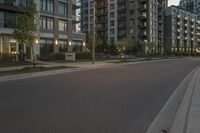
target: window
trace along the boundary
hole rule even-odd
[[[110,4],[110,9],[113,10],[114,8],[114,4]]]
[[[114,29],[111,29],[110,32],[111,35],[114,35]]]
[[[47,17],[42,16],[41,19],[41,29],[46,30],[53,30],[53,26],[54,22],[53,24],[53,18]]]
[[[40,10],[48,11],[53,12],[53,6],[54,8],[53,0],[40,0]]]
[[[59,40],[59,52],[67,52],[68,46],[67,40]]]
[[[26,6],[27,5],[26,0],[16,0],[16,6]]]
[[[45,38],[41,38],[40,41],[40,53],[46,55],[44,54],[52,53],[54,50],[54,43],[53,39]]]
[[[130,25],[134,25],[134,19],[130,19]]]
[[[4,4],[4,0],[0,0],[0,4]]]
[[[59,2],[59,6],[58,11],[60,14],[66,14],[64,15],[68,14],[68,4],[63,2]]]
[[[73,47],[73,51],[82,51],[82,41],[77,41],[73,40],[72,43]]]
[[[114,18],[114,12],[111,12],[110,14],[110,18]]]
[[[111,19],[110,24],[111,27],[114,26],[114,20],[112,20]]]
[[[13,13],[5,13],[4,16],[4,27],[7,28],[14,28],[15,27],[16,19],[16,15]]]
[[[4,13],[2,12],[0,12],[0,27],[4,27]]]
[[[59,31],[67,31],[67,21],[65,20],[59,20]]]
[[[130,34],[133,34],[134,32],[134,28],[130,28]]]

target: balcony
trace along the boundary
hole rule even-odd
[[[145,38],[143,37],[147,37],[147,32],[145,31],[140,31],[139,34],[139,36]]]
[[[125,12],[126,10],[126,9],[123,5],[122,7],[118,7],[118,12]]]
[[[119,18],[117,19],[121,21],[126,19],[126,16],[124,15],[119,15],[118,17]]]
[[[140,19],[142,20],[147,19],[147,14],[145,12],[144,14],[140,14],[139,16],[139,20]]]
[[[126,3],[126,0],[118,0],[118,4],[122,4]]]
[[[145,29],[143,28],[147,28],[147,23],[145,22],[142,23],[142,22],[138,25],[139,27]]]
[[[146,4],[143,4],[141,5],[137,8],[141,11],[146,11],[147,9],[147,8]]]
[[[72,0],[73,9],[79,9],[81,6],[81,1],[79,0]]]

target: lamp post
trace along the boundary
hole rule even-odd
[[[94,0],[93,7],[93,39],[92,52],[92,63],[94,66],[95,62],[95,51],[96,37],[96,19],[95,21],[96,15],[96,4],[95,0]]]

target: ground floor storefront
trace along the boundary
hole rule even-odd
[[[85,41],[84,39],[78,39],[74,38],[70,39],[72,41],[70,41],[67,39],[62,39],[48,38],[42,37],[36,40],[33,49],[34,47],[34,56],[37,58],[41,57],[40,56],[52,53],[66,52],[64,53],[71,52],[81,52],[86,50]],[[0,34],[0,53],[4,53],[16,55],[16,60],[22,59],[23,57],[23,60],[30,59],[32,58],[31,50],[30,47],[26,46],[26,44],[22,44],[18,43],[18,41],[12,38],[12,36],[8,34]]]

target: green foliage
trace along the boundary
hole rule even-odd
[[[92,51],[93,41],[93,33],[91,30],[88,34],[87,32],[86,39],[86,48],[90,51]],[[95,41],[96,43],[95,46],[97,50],[98,48],[104,45],[103,40],[100,36],[99,37],[97,33],[95,39],[96,37]]]
[[[51,53],[45,53],[41,54],[38,58],[39,60],[46,61],[52,61],[53,59],[53,54]]]
[[[149,42],[151,43],[147,43],[147,47],[149,48],[149,52],[150,54],[154,54],[156,46],[157,45],[153,42]]]
[[[51,55],[53,59],[54,60],[65,60],[65,53],[63,52],[60,52],[56,53],[52,53]]]
[[[115,44],[111,44],[110,46],[109,44],[109,53],[112,55],[117,55],[118,51],[117,50],[117,46],[116,48]]]
[[[34,34],[35,30],[34,23],[34,17],[37,12],[36,7],[36,5],[32,2],[30,1],[28,5],[26,6],[28,7],[22,7],[23,13],[17,15],[16,22],[16,27],[14,29],[13,33],[13,37],[20,43],[25,44],[29,47],[33,47],[32,46],[34,43],[35,38]]]
[[[128,54],[133,53],[133,52],[136,47],[136,45],[132,37],[126,37],[122,38],[122,39],[118,41],[118,48],[119,52],[128,53]]]
[[[35,3],[33,1],[29,1],[27,6],[25,7],[21,7],[21,9],[23,13],[19,13],[21,14],[17,15],[16,22],[16,26],[12,34],[13,38],[14,38],[18,41],[20,45],[22,44],[26,44],[26,46],[32,49],[32,57],[34,57],[34,54],[33,46],[35,39],[35,32],[34,17],[37,12]],[[35,66],[34,58],[33,59],[33,65]]]
[[[91,53],[89,52],[76,52],[75,55],[76,53],[75,57],[76,55],[76,59],[91,59],[92,57]]]
[[[16,54],[4,53],[0,53],[0,58],[1,56],[0,60],[2,61],[11,62],[15,61],[16,57]]]

